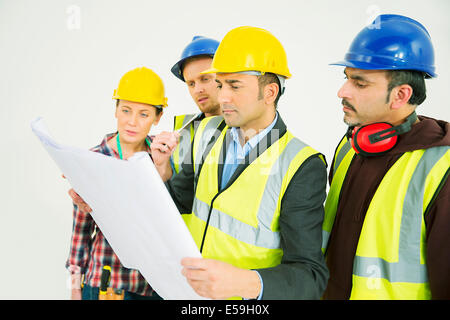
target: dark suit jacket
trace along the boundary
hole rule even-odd
[[[263,294],[262,299],[320,299],[326,287],[329,274],[321,251],[322,233],[322,225],[324,213],[323,205],[326,195],[327,172],[325,163],[316,155],[306,160],[292,178],[282,200],[279,224],[283,254],[281,264],[272,268],[258,269],[263,281]],[[182,164],[182,171],[166,183],[167,188],[181,213],[191,214],[193,201],[195,193],[194,186],[195,180],[192,163],[192,154],[184,158],[189,160]],[[240,164],[231,178],[228,184],[232,184],[251,162],[274,142],[286,133],[286,126],[279,115],[276,125],[247,156],[244,163]],[[219,165],[219,187],[222,179],[223,165]],[[225,142],[221,153],[225,157],[227,147]],[[211,140],[205,154],[210,150],[215,140]],[[224,123],[219,129],[224,128]]]

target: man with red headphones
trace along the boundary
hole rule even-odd
[[[344,60],[333,64],[347,67],[344,71],[347,80],[338,92],[338,97],[342,99],[344,121],[350,128],[337,147],[329,174],[330,190],[326,201],[322,247],[331,276],[323,298],[331,299],[450,299],[450,168],[450,123],[415,114],[415,109],[426,99],[424,79],[436,77],[434,63],[434,51],[428,31],[418,22],[407,17],[396,15],[379,15],[374,23],[364,28],[354,39]]]

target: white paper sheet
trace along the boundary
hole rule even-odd
[[[172,199],[147,153],[142,152],[125,161],[87,150],[62,145],[53,140],[41,118],[36,118],[31,124],[32,129],[74,189],[93,209],[92,216],[123,265],[128,268],[137,269],[163,299],[205,299],[195,293],[181,274],[181,266],[180,262],[183,257],[202,257]]]

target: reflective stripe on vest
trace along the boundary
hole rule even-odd
[[[430,295],[425,258],[426,234],[424,219],[424,214],[434,194],[441,184],[450,165],[450,150],[449,146],[444,146],[404,153],[387,172],[372,199],[366,214],[357,247],[353,268],[351,299],[429,299]],[[324,234],[331,232],[335,216],[343,180],[353,157],[354,151],[345,151],[346,140],[337,150],[335,173],[325,208]],[[326,249],[327,244],[325,240],[322,249]],[[348,152],[343,156],[337,153],[342,152]]]
[[[180,132],[180,138],[179,143],[177,147],[172,154],[172,158],[174,166],[175,172],[177,174],[180,172],[181,168],[180,164],[183,162],[184,158],[188,153],[190,147],[194,136],[194,122],[189,126]],[[191,118],[197,114],[188,114],[184,115],[175,116],[174,122],[174,126],[173,130],[175,131],[183,127]]]
[[[215,133],[218,131],[216,130],[221,122],[224,121],[222,116],[212,116],[207,118],[206,118],[201,121],[197,130],[200,134],[199,133],[200,138],[194,139],[193,146],[193,151],[192,149],[194,159],[193,163],[194,171],[195,172],[198,165],[202,160],[201,158],[208,144]]]
[[[292,177],[305,160],[318,153],[314,150],[287,132],[254,160],[231,185],[219,192],[218,177],[218,165],[219,157],[225,138],[226,126],[206,157],[202,165],[191,217],[186,222],[198,246],[200,247],[206,226],[207,231],[202,253],[203,257],[216,259],[227,262],[239,267],[248,269],[270,267],[280,264],[282,254],[278,224],[281,205],[281,200]],[[196,141],[203,127],[200,123],[194,142],[194,147],[207,144],[210,140],[210,136],[205,137],[204,142]],[[194,154],[203,154],[198,149]]]
[[[323,223],[322,236],[322,252],[325,254],[336,213],[341,189],[346,173],[355,153],[350,142],[345,137],[340,143],[336,151],[333,168],[333,177],[329,192],[326,199],[325,206],[325,213],[326,215]]]
[[[298,139],[292,139],[283,151],[281,156],[277,159],[271,169],[257,213],[257,219],[259,223],[257,227],[252,226],[230,216],[213,207],[209,225],[218,228],[223,232],[243,242],[257,246],[272,249],[280,248],[280,236],[278,231],[272,231],[270,228],[275,210],[278,204],[282,190],[283,176],[284,178],[289,168],[289,160],[294,158],[300,149],[308,147]],[[196,198],[193,210],[197,217],[206,222],[209,215],[210,205]],[[305,156],[311,156],[308,152]]]
[[[343,139],[340,144],[338,148],[337,156],[336,156],[333,167],[333,178],[336,173],[337,168],[339,167],[344,158],[352,148],[351,143],[349,140]],[[356,154],[353,151],[352,155]]]

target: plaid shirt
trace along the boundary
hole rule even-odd
[[[153,290],[143,277],[138,270],[129,269],[124,267],[104,236],[95,223],[91,215],[80,211],[74,203],[73,216],[73,226],[70,250],[69,256],[66,262],[66,267],[70,270],[79,269],[84,276],[84,283],[92,287],[100,287],[100,280],[103,266],[108,265],[111,267],[111,276],[110,287],[117,289],[121,289],[141,295],[152,296]],[[119,154],[109,147],[107,143],[116,133],[106,135],[101,144],[91,149],[91,151],[98,152],[108,156],[120,158]],[[147,145],[147,151],[150,156],[150,149]],[[152,137],[148,137],[151,142]]]

